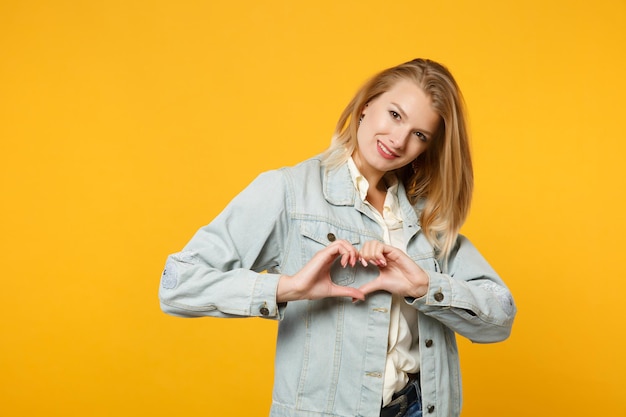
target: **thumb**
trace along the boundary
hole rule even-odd
[[[333,285],[331,292],[332,292],[331,296],[336,297],[340,296],[351,297],[353,300],[356,299],[364,301],[366,295],[359,289],[351,287],[346,287],[337,285]]]
[[[383,289],[381,285],[381,281],[378,278],[365,284],[358,288],[364,295],[366,295]]]

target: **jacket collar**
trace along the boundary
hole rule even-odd
[[[331,169],[324,169],[323,176],[323,190],[324,196],[328,203],[338,206],[353,206],[358,210],[366,214],[370,210],[365,210],[365,206],[358,195],[351,176],[347,162],[338,167]],[[416,210],[420,206],[419,202],[415,207],[409,202],[403,183],[399,181],[398,186],[398,201],[402,212],[405,225],[414,230],[419,229],[419,222]]]
[[[351,176],[347,162],[338,167],[331,169],[324,169],[323,176],[323,191],[325,199],[332,205],[345,206],[354,206],[358,196]]]

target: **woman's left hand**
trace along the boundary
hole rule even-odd
[[[406,297],[410,297],[419,298],[428,292],[429,278],[426,272],[421,268],[401,250],[392,246],[384,244],[378,241],[366,241],[359,253],[360,262],[365,266],[372,264],[378,266],[381,274],[374,280],[360,287],[359,290],[366,294],[381,290]]]

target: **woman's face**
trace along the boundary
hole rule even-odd
[[[362,175],[370,181],[379,181],[385,173],[402,167],[410,163],[428,148],[439,125],[440,119],[439,115],[432,109],[431,100],[414,82],[407,80],[400,80],[390,89],[369,102],[362,112],[363,116],[357,131],[357,147],[352,155]]]

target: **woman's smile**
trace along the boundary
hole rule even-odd
[[[364,107],[358,129],[357,136],[357,146],[352,155],[359,170],[371,184],[377,184],[385,173],[398,169],[409,164],[425,151],[440,123],[440,116],[432,107],[432,100],[417,84],[409,80],[399,80],[389,90],[373,99]]]
[[[392,160],[400,156],[396,154],[388,149],[382,142],[378,141],[377,142],[377,147],[379,151],[379,152],[383,158]]]

